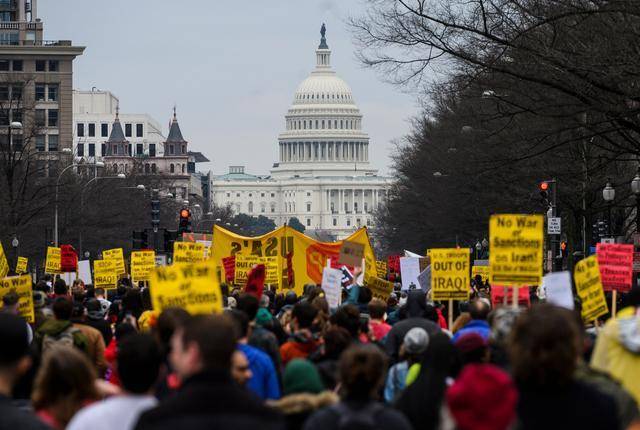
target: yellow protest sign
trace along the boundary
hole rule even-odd
[[[376,265],[377,277],[380,278],[385,279],[387,276],[387,267],[388,267],[387,263],[388,262],[376,260]]]
[[[467,248],[459,249],[455,248],[445,249],[430,249],[431,269],[431,281],[432,295],[433,299],[438,301],[445,300],[467,300],[469,296],[470,286],[469,271],[470,261],[470,254]]]
[[[145,250],[143,251],[133,251],[131,254],[131,277],[136,281],[142,281],[149,280],[152,272],[155,267],[155,252],[152,250]]]
[[[94,260],[94,288],[114,289],[117,287],[118,275],[116,271],[116,260]]]
[[[575,265],[574,272],[574,279],[577,293],[582,302],[582,308],[581,312],[583,320],[587,322],[592,321],[603,315],[608,314],[608,309],[604,294],[599,266],[597,260],[597,256],[594,255],[582,260]]]
[[[9,277],[0,279],[0,300],[8,293],[13,291],[16,292],[19,298],[18,303],[18,309],[19,315],[26,319],[30,323],[35,323],[35,317],[33,304],[32,281],[30,275],[25,275],[21,276]]]
[[[387,281],[378,277],[365,277],[365,286],[371,291],[373,298],[377,298],[382,300],[386,302],[389,299],[390,295],[393,291],[394,286],[393,282]]]
[[[180,264],[185,263],[187,264],[201,262],[204,260],[205,250],[205,246],[203,243],[191,242],[174,242],[173,264]]]
[[[1,242],[0,243],[0,278],[4,277],[8,274],[9,270],[9,264]]]
[[[102,251],[103,260],[110,260],[114,261],[114,269],[117,275],[126,274],[126,270],[125,266],[123,250],[122,248],[111,249]]]
[[[279,278],[278,257],[262,257],[251,255],[245,255],[237,254],[235,261],[235,268],[234,283],[237,285],[242,285],[246,284],[249,273],[254,266],[260,264],[265,264],[265,284],[279,285]]]
[[[193,314],[209,314],[222,311],[222,294],[216,276],[216,269],[212,260],[191,264],[182,264],[155,268],[152,272],[150,282],[150,291],[154,310],[160,312],[169,307],[180,307]]]
[[[486,282],[489,278],[490,269],[489,266],[478,266],[474,265],[473,267],[472,265],[472,278],[474,278],[475,280],[476,275],[480,275],[481,278],[483,283],[487,283]]]
[[[18,257],[16,265],[16,270],[15,270],[17,274],[22,274],[27,273],[28,269],[28,258],[24,257]]]
[[[544,217],[540,215],[510,215],[501,214],[490,216],[490,283],[497,285],[514,286],[537,285],[541,284],[543,264]]]
[[[45,266],[45,273],[52,274],[57,274],[61,273],[61,249],[58,247],[48,247],[47,252]]]

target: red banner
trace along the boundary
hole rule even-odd
[[[77,272],[77,267],[78,257],[72,245],[60,245],[61,253],[61,272]]]
[[[235,278],[235,256],[229,256],[231,257],[222,258],[222,263],[224,268],[225,274],[225,279],[227,283],[233,283]]]
[[[493,307],[499,306],[505,304],[511,306],[513,299],[513,287],[508,287],[492,285],[491,288],[491,300]],[[518,305],[523,306],[530,307],[530,300],[529,287],[524,286],[519,288],[518,295]],[[505,302],[505,289],[507,297]]]
[[[632,244],[612,244],[598,243],[596,249],[598,262],[604,291],[616,290],[619,292],[627,292],[631,289],[633,274],[633,254],[634,248]]]
[[[400,272],[400,255],[394,255],[388,257],[388,268],[389,272],[393,272],[399,274]]]

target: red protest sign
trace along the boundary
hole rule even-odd
[[[511,305],[513,301],[513,288],[496,285],[491,285],[491,298],[492,306],[494,307],[507,303],[505,304]],[[518,305],[523,306],[530,307],[530,299],[529,288],[525,286],[518,288]],[[505,292],[507,297],[505,301]]]
[[[600,270],[603,289],[606,291],[616,290],[620,292],[626,292],[631,289],[633,273],[633,254],[634,248],[632,244],[612,244],[598,243],[596,249],[598,263]]]
[[[225,279],[227,283],[233,283],[235,278],[235,256],[229,256],[231,257],[222,258],[222,263],[224,267],[225,275]]]
[[[73,246],[69,245],[60,245],[61,253],[61,272],[77,272],[77,267],[78,257]]]
[[[396,273],[400,274],[400,255],[393,255],[388,257],[388,268],[390,272]]]

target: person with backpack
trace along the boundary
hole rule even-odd
[[[412,430],[411,424],[401,413],[380,403],[376,399],[384,379],[387,360],[378,347],[368,344],[354,345],[346,350],[340,360],[339,368],[341,387],[341,401],[335,405],[324,408],[313,414],[304,425],[303,430],[321,430],[328,429],[351,430]]]
[[[88,341],[83,332],[72,324],[71,319],[73,309],[73,305],[69,298],[63,297],[58,297],[53,304],[53,310],[54,318],[45,321],[36,332],[35,341],[39,352],[42,354],[55,345],[59,345],[69,347],[75,347],[87,354],[88,354]]]

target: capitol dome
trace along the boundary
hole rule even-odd
[[[341,165],[349,165],[351,170],[354,163],[361,165],[364,170],[368,168],[368,135],[362,131],[362,116],[354,100],[351,89],[347,83],[336,74],[331,65],[331,53],[325,37],[326,29],[323,23],[320,43],[316,51],[316,67],[298,87],[291,105],[285,116],[285,131],[279,135],[280,155],[278,166],[282,170],[286,165],[292,168],[319,167],[323,165],[334,170]]]

